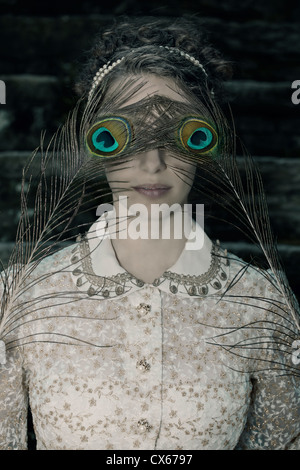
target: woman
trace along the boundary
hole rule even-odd
[[[121,23],[99,37],[78,89],[83,98],[63,129],[54,138],[42,158],[33,223],[27,220],[27,193],[22,198],[23,213],[19,228],[17,245],[8,270],[2,275],[3,285],[1,336],[2,357],[1,378],[1,447],[7,449],[26,449],[26,416],[28,395],[39,449],[229,449],[299,449],[299,376],[293,348],[299,332],[296,304],[277,262],[262,199],[252,204],[245,197],[235,162],[233,137],[218,105],[222,80],[229,67],[205,41],[194,22],[161,20],[151,24]],[[207,200],[229,207],[264,251],[271,271],[251,266],[223,250],[204,233],[196,201],[202,203]],[[92,198],[100,218],[76,242],[61,250],[57,250],[59,240],[68,237],[73,220]],[[249,162],[247,167],[248,176],[259,189],[259,176]],[[24,172],[31,177],[35,155]]]

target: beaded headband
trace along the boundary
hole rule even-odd
[[[112,63],[109,61],[103,66],[99,69],[93,78],[91,89],[90,89],[88,98],[90,99],[95,90],[99,85],[102,80],[108,73],[125,59],[125,55],[123,57]],[[192,56],[179,49],[174,47],[164,46],[158,46],[163,49],[166,49],[172,53],[177,53],[191,62],[196,66],[200,67],[205,76],[208,77],[208,75],[203,65],[196,59]]]

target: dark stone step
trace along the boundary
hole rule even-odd
[[[177,16],[186,13],[197,14],[201,13],[202,17],[211,16],[226,20],[235,20],[241,22],[245,22],[255,19],[261,19],[272,22],[277,21],[282,21],[297,22],[300,12],[299,4],[294,0],[263,2],[254,2],[250,0],[244,0],[242,4],[239,0],[226,0],[226,2],[222,2],[215,0],[204,1],[200,3],[193,0],[173,0],[171,1],[165,0],[162,5],[160,0],[151,0],[150,12],[155,15]],[[3,14],[43,16],[54,16],[56,17],[66,15],[70,16],[79,15],[81,16],[93,14],[108,15],[114,16],[126,13],[131,16],[138,15],[149,15],[149,4],[145,2],[139,2],[124,0],[111,0],[109,3],[99,2],[99,0],[86,0],[83,2],[46,2],[36,2],[36,0],[28,0],[25,2],[21,0],[1,0],[1,9]]]
[[[0,19],[0,36],[1,44],[9,44],[9,48],[3,47],[0,52],[1,70],[2,74],[18,73],[53,74],[53,70],[62,77],[76,69],[78,59],[83,57],[84,51],[89,49],[100,27],[112,24],[113,14],[102,14],[70,15],[64,15],[52,17],[38,16],[25,16],[3,15]],[[249,21],[233,21],[211,16],[202,16],[203,22],[211,32],[211,40],[224,54],[236,64],[235,68],[238,78],[254,78],[262,80],[284,80],[297,79],[300,75],[299,52],[299,22],[281,21],[269,21],[257,19]]]

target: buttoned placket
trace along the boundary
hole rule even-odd
[[[150,440],[153,448],[161,427],[161,415],[162,405],[161,400],[163,369],[162,357],[163,353],[163,336],[161,292],[158,288],[151,286],[145,286],[144,288],[134,293],[130,298],[133,314],[127,324],[127,336],[130,343],[129,347],[130,355],[128,365],[130,369],[129,373],[134,382],[139,384],[139,409],[143,410],[140,415],[135,417],[135,422],[132,427],[133,431],[137,433],[143,441]]]

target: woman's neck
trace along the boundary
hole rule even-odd
[[[168,240],[164,239],[154,240],[149,239],[147,240],[140,239],[136,240],[128,239],[113,239],[112,244],[118,260],[120,264],[125,270],[139,279],[147,283],[152,283],[155,279],[159,277],[176,262],[183,250],[186,242],[186,239],[179,239]]]
[[[183,250],[187,239],[186,233],[187,229],[184,228],[184,218],[182,214],[176,218],[173,213],[167,217],[162,217],[158,220],[142,220],[134,218],[118,223],[113,237],[111,237],[113,247],[120,265],[135,277],[151,284],[155,279],[159,277],[176,262]]]

